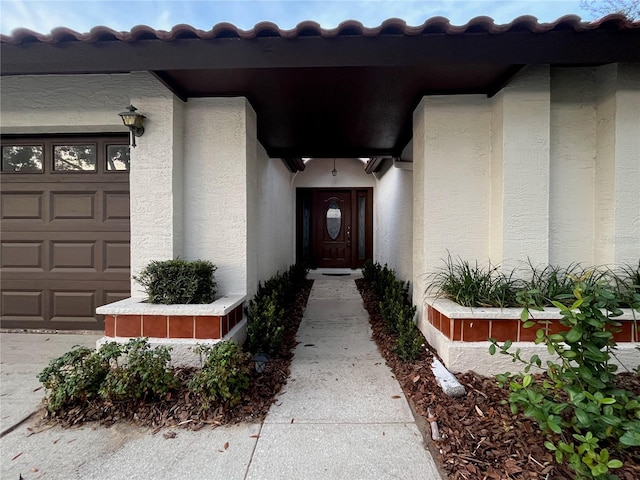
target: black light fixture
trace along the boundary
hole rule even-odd
[[[337,176],[337,172],[338,173],[336,169],[336,160],[334,156],[334,161],[333,168],[332,173],[331,171],[333,177]]]
[[[263,373],[269,360],[269,356],[263,353],[258,353],[253,356],[254,366],[256,373]]]
[[[124,125],[128,127],[130,131],[131,146],[135,148],[136,146],[135,137],[141,137],[144,133],[144,129],[143,125],[145,116],[137,112],[137,108],[130,104],[126,111],[119,113],[122,119]]]

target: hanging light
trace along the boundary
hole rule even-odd
[[[334,161],[333,168],[332,173],[331,171],[333,177],[337,176],[337,172],[338,173],[336,169],[336,160],[334,156]]]
[[[128,127],[130,131],[131,146],[135,148],[136,146],[135,137],[141,137],[144,133],[144,129],[143,125],[145,116],[137,112],[137,108],[130,104],[126,111],[121,112],[117,115],[121,116],[124,125]]]

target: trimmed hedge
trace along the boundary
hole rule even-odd
[[[200,260],[190,261],[179,259],[161,261],[153,261],[137,276],[133,278],[144,287],[149,302],[155,304],[206,304],[214,301],[217,285],[214,279],[214,273],[217,268],[211,262]]]

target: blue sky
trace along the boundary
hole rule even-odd
[[[23,27],[42,33],[48,33],[55,27],[64,26],[80,32],[88,32],[93,26],[104,25],[119,31],[129,30],[136,25],[148,25],[157,29],[168,30],[173,26],[184,22],[206,31],[219,22],[230,22],[243,29],[250,29],[258,22],[268,20],[274,22],[284,29],[291,29],[302,20],[314,20],[326,28],[333,28],[346,19],[357,19],[367,26],[377,26],[385,19],[393,17],[402,18],[410,25],[420,25],[427,19],[434,16],[445,16],[455,25],[463,25],[476,16],[484,15],[492,17],[498,23],[507,23],[519,16],[526,14],[536,16],[540,22],[550,22],[566,14],[576,14],[589,21],[592,15],[580,9],[580,0],[556,0],[518,1],[496,0],[372,0],[368,1],[350,0],[315,0],[311,1],[289,0],[235,0],[217,1],[195,0],[74,0],[70,1],[50,0],[0,0],[0,33],[8,34],[16,28]]]

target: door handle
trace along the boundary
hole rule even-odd
[[[351,245],[351,225],[347,226],[346,234],[347,236],[347,247],[350,247]]]

